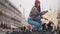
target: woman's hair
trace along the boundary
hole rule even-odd
[[[40,2],[39,0],[35,0],[35,7],[37,7],[37,10],[40,12],[41,11]],[[38,5],[39,3],[39,7]]]
[[[41,7],[40,6],[36,6],[35,4],[35,6],[39,12],[41,11]]]
[[[40,5],[37,9],[40,13],[41,10]]]

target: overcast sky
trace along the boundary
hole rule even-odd
[[[31,10],[31,9],[34,5],[35,0],[8,0],[13,4],[19,9],[20,9],[20,4],[21,4],[23,8],[24,6],[25,12],[25,18],[27,19],[29,15],[29,13]],[[53,9],[53,10],[58,8],[58,0],[40,0],[41,4],[39,5],[41,5],[41,9],[42,11],[46,10]]]

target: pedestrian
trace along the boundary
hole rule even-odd
[[[48,24],[47,23],[48,31],[52,31],[53,27],[51,25],[52,22],[50,20]]]
[[[21,34],[13,28],[13,31],[9,34]]]
[[[10,34],[8,30],[5,34]]]
[[[42,30],[46,30],[46,23],[43,23],[42,26]]]
[[[1,23],[1,28],[3,28],[3,23]]]

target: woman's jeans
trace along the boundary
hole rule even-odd
[[[28,19],[28,23],[35,26],[34,27],[33,29],[40,29],[41,28],[41,24],[42,24],[41,20],[36,20],[36,21],[29,18]]]

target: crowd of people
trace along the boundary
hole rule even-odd
[[[8,26],[8,24],[4,23],[0,23],[0,28],[5,29],[10,29],[12,27]]]
[[[31,30],[30,32],[30,28],[31,26],[28,27],[28,29],[24,26],[25,27],[21,27],[18,29],[13,28],[12,31],[13,32],[8,31],[4,34],[24,34],[28,32],[31,33],[32,31],[32,33],[37,31],[38,32],[48,32],[48,31],[52,33],[52,34],[56,32],[60,33],[59,32],[57,27],[57,29],[53,31],[53,27],[55,26],[51,26],[52,22],[50,21],[48,24],[44,23],[43,23],[41,27],[42,29],[38,31],[39,30]]]

